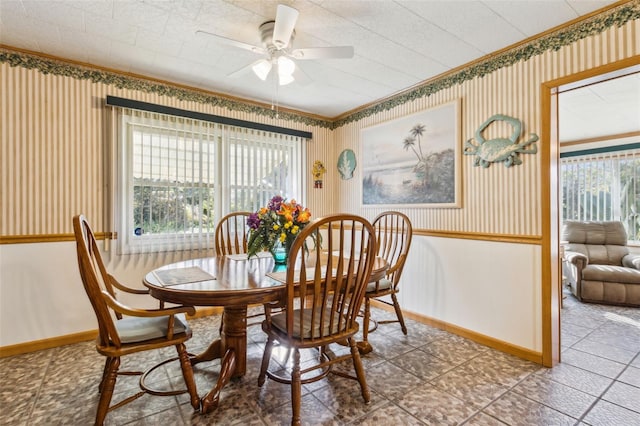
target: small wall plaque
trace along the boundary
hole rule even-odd
[[[346,149],[341,152],[338,158],[337,167],[341,177],[344,181],[353,178],[353,174],[357,165],[356,158],[354,151],[350,149]]]
[[[314,188],[321,189],[323,186],[323,175],[326,173],[326,169],[324,165],[320,160],[315,160],[313,166],[312,173],[314,180]]]

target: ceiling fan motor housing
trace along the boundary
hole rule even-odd
[[[275,20],[267,21],[260,25],[259,29],[262,43],[269,53],[273,53],[279,50],[283,50],[274,44],[273,36],[273,32],[275,24]],[[293,30],[288,45],[291,49],[293,41],[295,37],[295,30]]]

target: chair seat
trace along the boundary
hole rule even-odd
[[[370,293],[378,291],[388,290],[392,288],[393,284],[389,279],[385,278],[383,278],[376,282],[372,282],[368,283],[366,290],[366,293]]]
[[[160,317],[126,317],[114,323],[116,327],[122,343],[136,343],[159,338],[167,337],[168,316]],[[173,333],[174,335],[183,333],[190,330],[184,314],[178,314],[174,316],[174,324]]]
[[[306,308],[303,313],[304,321],[304,329],[301,336],[300,329],[300,309],[294,311],[294,323],[292,336],[295,338],[303,338],[308,339],[312,338],[312,326],[314,331],[313,338],[317,338],[321,335],[326,336],[330,334],[336,334],[340,332],[346,331],[346,322],[343,317],[342,324],[342,330],[338,329],[339,322],[337,317],[338,313],[334,313],[334,317],[333,330],[330,330],[330,323],[331,309],[325,309],[325,320],[320,325],[320,318],[317,316],[312,325],[312,311]],[[284,312],[272,316],[272,326],[282,333],[286,335],[286,313]],[[322,325],[322,332],[319,330]],[[316,316],[320,313],[316,312]]]

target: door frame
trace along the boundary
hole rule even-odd
[[[566,86],[585,80],[584,85],[591,84],[607,79],[604,75],[640,64],[640,54],[631,57],[560,78],[542,83],[540,88],[541,110],[541,185],[542,241],[541,253],[542,301],[542,364],[547,367],[553,367],[560,362],[561,343],[560,339],[561,293],[560,235],[559,225],[560,221],[559,155],[558,126],[558,93]]]

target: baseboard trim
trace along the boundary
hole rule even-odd
[[[92,340],[96,338],[98,333],[97,330],[91,330],[82,332],[55,337],[12,345],[0,347],[0,358],[23,354],[57,347]]]
[[[517,357],[542,365],[542,353],[508,343],[492,337],[448,323],[444,321],[408,311],[403,310],[403,317],[414,320],[419,322],[469,339],[478,343]],[[371,304],[376,307],[393,312],[393,307],[372,299]]]
[[[49,349],[61,346],[93,340],[99,335],[97,330],[86,331],[45,339],[6,346],[0,347],[0,358],[24,354],[41,350]],[[204,307],[202,308],[197,308],[195,315],[187,317],[194,319],[219,314],[223,311],[221,307]]]

